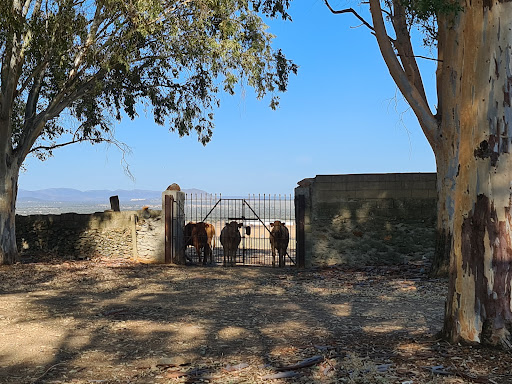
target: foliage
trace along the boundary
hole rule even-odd
[[[462,8],[459,3],[451,0],[403,0],[402,3],[414,16],[417,20],[425,21],[431,18],[441,14],[446,15],[452,15],[457,13],[462,10]]]
[[[410,25],[416,24],[424,33],[424,44],[428,46],[433,46],[437,44],[437,21],[439,16],[444,15],[450,17],[455,17],[459,12],[463,11],[463,9],[459,2],[451,0],[401,0],[401,5],[404,6],[407,12]]]
[[[259,14],[287,19],[288,0],[31,0],[24,4],[17,0],[2,2],[0,6],[1,108],[9,111],[11,120],[0,117],[0,131],[11,136],[13,153],[23,160],[29,151],[37,151],[44,158],[44,152],[59,145],[55,141],[65,133],[71,136],[70,142],[90,141],[94,143],[109,140],[112,120],[120,120],[124,114],[133,119],[140,113],[141,108],[150,110],[156,123],[167,126],[181,136],[195,131],[203,145],[210,140],[214,123],[213,109],[219,106],[219,93],[223,91],[233,94],[238,83],[253,87],[258,98],[271,94],[270,104],[274,109],[278,103],[277,91],[286,91],[289,73],[297,71],[297,66],[271,47],[272,37]],[[74,126],[68,121],[77,121]]]

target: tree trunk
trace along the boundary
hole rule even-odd
[[[468,1],[456,19],[439,18],[439,51],[438,86],[441,123],[438,145],[434,150],[439,169],[446,181],[438,181],[448,199],[440,204],[441,215],[445,215],[453,232],[444,234],[443,242],[450,245],[449,287],[443,332],[449,340],[487,343],[511,348],[510,335],[512,328],[512,222],[511,213],[512,191],[512,155],[511,151],[512,127],[511,95],[512,91],[512,2],[490,2],[486,0]]]
[[[437,167],[437,214],[436,237],[435,251],[430,272],[430,277],[444,277],[448,276],[451,250],[452,250],[453,232],[453,193],[457,167],[452,161],[442,161],[439,159]]]
[[[15,232],[15,208],[17,193],[19,168],[9,161],[5,161],[0,167],[1,170],[0,175],[0,265],[7,264],[12,264],[18,261],[18,256]],[[10,157],[6,154],[0,154],[4,160]]]

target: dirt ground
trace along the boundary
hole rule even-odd
[[[34,263],[0,267],[0,383],[299,383],[397,383],[401,384],[512,383],[512,358],[509,353],[492,349],[448,344],[435,338],[435,333],[441,329],[446,281],[427,279],[420,264],[395,267],[368,267],[360,270],[337,268],[307,270],[246,267],[177,267],[148,265],[101,259],[101,260]]]

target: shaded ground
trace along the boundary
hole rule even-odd
[[[446,286],[444,281],[430,280],[420,273],[421,266],[367,268],[363,270],[323,269],[309,271],[248,267],[220,268],[152,266],[122,262],[96,260],[53,263],[26,264],[0,268],[0,383],[264,383],[473,383],[512,383],[512,359],[510,354],[489,349],[450,345],[435,339],[434,335],[441,327]],[[309,367],[287,367],[308,359]],[[294,371],[295,377],[271,379],[276,376],[292,376]]]

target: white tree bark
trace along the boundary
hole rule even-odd
[[[414,67],[399,59],[386,32],[379,0],[369,0],[375,32],[382,55],[394,80],[415,113],[435,153],[438,173],[438,244],[450,258],[449,270],[450,280],[443,333],[453,341],[465,341],[503,345],[512,349],[510,334],[512,327],[512,124],[512,1],[467,0],[461,4],[463,9],[457,16],[440,16],[438,41],[439,61],[437,76],[438,100],[438,111],[435,118],[428,110],[413,75],[406,72]],[[397,42],[402,41],[396,18],[392,19]]]
[[[512,124],[511,94],[512,90],[512,2],[492,2],[479,0],[465,3],[464,10],[454,22],[448,19],[440,21],[440,50],[443,61],[439,69],[439,80],[438,85],[442,115],[441,136],[449,145],[439,146],[438,151],[443,153],[445,167],[456,173],[452,185],[450,208],[453,212],[453,242],[450,266],[450,286],[445,317],[444,333],[451,339],[505,345],[510,348],[510,330],[512,326],[511,286],[512,282],[512,223],[510,211],[512,194],[512,156],[511,152]]]

